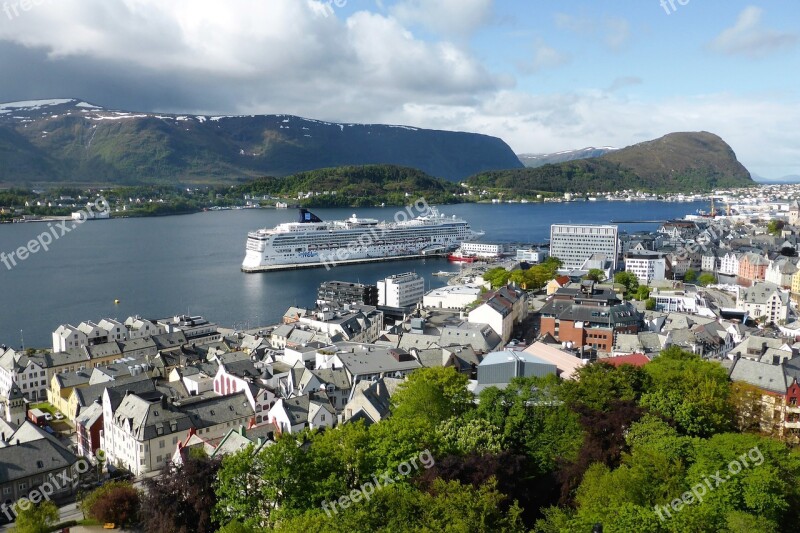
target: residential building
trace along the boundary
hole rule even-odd
[[[10,348],[0,347],[0,396],[6,396],[13,384],[17,384],[26,399],[32,401],[44,401],[47,397],[47,381],[44,354],[38,354],[28,355],[22,352],[18,352]]]
[[[19,425],[0,422],[0,466],[0,488],[3,504],[0,510],[0,521],[13,521],[18,510],[12,508],[13,504],[24,497],[34,501],[42,499],[41,487],[49,481],[52,492],[47,495],[47,499],[60,499],[74,492],[73,483],[63,483],[64,479],[74,480],[80,478],[79,473],[86,470],[75,469],[78,458],[56,439],[40,428],[28,421],[23,420]]]
[[[425,280],[415,273],[405,273],[388,277],[382,280],[378,281],[378,305],[383,306],[397,308],[413,307],[423,299]]]
[[[791,291],[791,298],[796,304],[800,304],[800,269],[792,276]]]
[[[738,254],[733,252],[730,252],[723,255],[720,259],[719,274],[731,276],[735,276],[738,275],[739,269],[739,259],[742,254]]]
[[[641,253],[630,254],[625,257],[625,270],[636,275],[640,285],[649,285],[655,281],[662,281],[668,278],[668,261],[664,255],[659,253]]]
[[[338,281],[326,281],[321,284],[318,290],[317,297],[317,305],[321,306],[326,304],[340,306],[346,304],[358,304],[372,306],[378,306],[378,289],[377,285],[368,285],[357,283]]]
[[[592,254],[604,254],[611,259],[615,270],[619,250],[618,227],[610,225],[601,226],[593,225],[555,224],[551,226],[550,245],[550,255],[561,260],[565,269],[579,269]]]
[[[103,427],[103,410],[101,400],[96,400],[88,407],[82,411],[75,421],[78,454],[84,457],[93,458],[100,447],[100,437]]]
[[[796,264],[796,259],[781,256],[769,262],[765,275],[765,281],[772,283],[784,289],[792,289],[792,280],[794,276],[798,271]]]
[[[405,381],[404,379],[385,377],[372,381],[361,381],[354,387],[352,397],[346,405],[340,417],[340,422],[363,420],[367,426],[379,422],[390,415],[391,397],[399,385]]]
[[[616,335],[623,333],[638,334],[642,319],[635,307],[629,302],[622,302],[614,291],[608,288],[598,288],[592,281],[584,281],[579,288],[565,288],[556,292],[541,310],[541,320],[540,333],[550,335],[559,342],[567,343],[580,350],[586,347],[602,352],[611,353]]]
[[[750,252],[743,255],[739,261],[739,269],[737,273],[739,284],[745,285],[749,285],[756,281],[764,281],[766,276],[766,271],[769,264],[769,260],[761,254]]]
[[[737,300],[737,308],[748,313],[754,318],[762,320],[766,323],[778,323],[787,321],[790,306],[789,303],[789,295],[788,291],[783,291],[776,285],[772,283],[763,282],[757,283],[748,288],[741,288],[739,292],[739,296]]]
[[[552,280],[547,283],[546,288],[546,295],[550,296],[556,293],[560,289],[567,287],[571,283],[571,278],[568,276],[557,276]]]
[[[469,323],[488,324],[504,342],[508,342],[512,336],[514,326],[524,321],[527,316],[528,311],[527,294],[523,291],[509,285],[494,291],[487,292],[484,296],[486,302],[472,310],[468,315]]]
[[[311,330],[328,335],[327,343],[334,339],[352,342],[363,342],[370,343],[379,337],[383,326],[383,312],[372,306],[351,305],[341,309],[331,308],[324,308],[299,319],[299,324]],[[310,338],[302,343],[312,342]],[[327,339],[315,339],[323,342]],[[287,345],[291,344],[287,340]]]
[[[193,428],[206,439],[221,438],[230,428],[245,425],[254,417],[254,412],[243,391],[229,396],[205,398],[194,398],[181,402],[171,402],[161,393],[137,395],[132,393],[121,396],[106,389],[103,398],[103,432],[101,436],[101,446],[106,453],[110,463],[127,469],[138,476],[161,468],[170,461],[181,435]]]
[[[326,392],[313,392],[306,395],[289,398],[279,398],[268,414],[269,421],[277,427],[281,432],[296,433],[306,429],[331,428],[335,426],[337,421],[335,410],[331,404]]]
[[[401,378],[422,367],[419,361],[406,351],[398,348],[388,348],[380,346],[349,343],[339,343],[336,353],[324,352],[317,352],[318,356],[316,369],[334,369],[345,368],[349,381],[353,386],[362,381],[373,381],[383,377],[390,377]]]
[[[476,286],[466,285],[461,285],[449,286],[434,289],[425,294],[423,298],[423,306],[427,308],[452,309],[464,309],[469,305],[479,299],[481,292],[481,288]]]

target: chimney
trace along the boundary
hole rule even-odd
[[[167,408],[168,400],[166,395],[162,395],[161,398],[161,404],[162,408],[166,409]]]

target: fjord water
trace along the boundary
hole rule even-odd
[[[427,278],[429,287],[443,286],[447,279],[430,276],[435,272],[460,268],[440,258],[334,267],[330,272],[324,268],[255,274],[240,273],[247,231],[296,220],[296,210],[258,209],[210,212],[181,216],[88,221],[52,243],[48,252],[40,251],[9,270],[0,262],[0,344],[18,347],[23,336],[26,347],[50,347],[52,331],[60,324],[111,317],[122,320],[135,313],[152,319],[184,313],[204,316],[227,327],[251,327],[278,322],[289,305],[312,306],[319,283],[332,279],[370,283],[394,273],[414,271]],[[682,217],[707,206],[699,203],[630,202],[588,202],[533,204],[470,204],[440,207],[441,213],[464,217],[476,229],[486,231],[483,240],[497,242],[545,242],[552,223],[606,223],[617,220],[663,220]],[[0,252],[10,253],[48,229],[45,223],[0,224]],[[323,220],[348,218],[352,213],[381,220],[392,220],[399,209],[389,207],[364,209],[313,209]],[[620,225],[621,231],[655,230],[657,223]]]

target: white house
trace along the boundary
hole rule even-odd
[[[739,261],[741,254],[738,254],[731,252],[724,254],[720,259],[720,263],[719,272],[720,274],[733,276],[738,275],[739,269]]]
[[[315,392],[305,395],[279,399],[268,413],[269,421],[279,428],[281,432],[296,433],[304,429],[331,428],[336,424],[336,413],[325,392]]]
[[[67,324],[59,326],[52,334],[53,346],[53,353],[60,353],[68,350],[82,347],[88,344],[88,342],[86,334],[73,326]]]
[[[784,289],[790,289],[792,284],[792,279],[794,275],[798,270],[797,266],[793,260],[787,257],[780,257],[770,261],[765,274],[765,281],[772,283]]]
[[[501,338],[504,343],[510,341],[513,331],[514,324],[520,322],[527,317],[527,298],[524,292],[509,286],[506,286],[490,294],[486,302],[470,312],[468,316],[469,323],[479,323],[488,324]]]
[[[7,396],[11,388],[16,383],[26,400],[37,401],[47,400],[48,381],[45,366],[44,357],[28,356],[21,352],[16,352],[10,348],[4,350],[0,347],[0,396]]]
[[[101,445],[110,463],[127,469],[137,476],[159,469],[169,462],[180,439],[191,427],[206,440],[223,437],[231,428],[246,424],[255,415],[243,392],[231,396],[202,399],[198,398],[172,403],[160,394],[129,394],[114,399],[107,388],[103,397],[103,432],[101,436]]]
[[[776,284],[765,282],[756,282],[752,287],[740,289],[737,301],[737,308],[747,312],[753,317],[757,319],[761,318],[768,323],[777,323],[787,321],[789,310],[789,291],[783,291]]]
[[[225,354],[219,358],[219,366],[213,381],[213,391],[221,395],[229,395],[243,392],[256,415],[256,420],[259,424],[263,419],[263,413],[267,412],[275,403],[277,395],[274,389],[267,382],[266,376],[258,369],[247,355],[240,352],[235,352],[230,354]]]

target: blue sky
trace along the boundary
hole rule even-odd
[[[0,69],[15,76],[0,76],[0,102],[36,98],[80,97],[102,105],[133,110],[225,114],[254,113],[291,113],[325,120],[390,123],[483,133],[501,137],[519,153],[542,153],[593,146],[625,146],[676,131],[710,130],[725,139],[752,173],[772,179],[800,172],[800,98],[798,94],[800,2],[674,0],[674,9],[660,0],[577,1],[467,0],[207,0],[46,0],[25,11],[14,1],[0,0]]]

